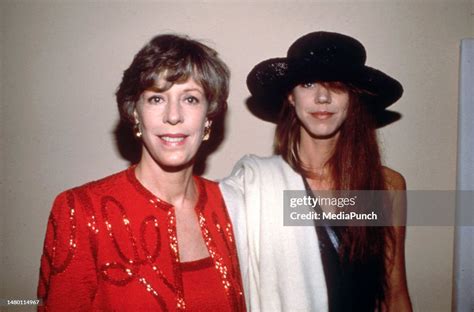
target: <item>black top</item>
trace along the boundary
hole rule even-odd
[[[345,227],[334,227],[327,225],[320,225],[315,223],[315,228],[319,244],[320,254],[324,271],[327,288],[329,312],[354,311],[377,311],[377,289],[380,282],[378,278],[377,262],[376,260],[365,263],[356,263],[348,261],[345,256],[341,258],[339,254],[340,248],[340,233]],[[304,183],[308,196],[314,196],[305,178],[303,178]],[[318,204],[315,208],[316,213],[322,213],[322,208]]]

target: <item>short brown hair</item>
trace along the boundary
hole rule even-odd
[[[184,81],[192,77],[201,85],[204,90],[206,98],[209,104],[207,116],[211,119],[226,110],[229,87],[230,72],[227,66],[218,56],[216,51],[201,43],[188,37],[170,34],[157,35],[136,54],[131,64],[124,72],[122,80],[116,92],[116,99],[121,119],[128,123],[134,123],[133,112],[142,92],[156,84],[157,80],[163,78],[166,82],[164,90],[169,89],[174,83]]]

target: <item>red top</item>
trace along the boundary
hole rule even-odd
[[[193,274],[184,276],[182,264],[180,264],[174,207],[156,197],[139,183],[135,176],[134,166],[126,170],[106,178],[61,193],[55,200],[48,223],[41,265],[38,295],[45,303],[39,310],[62,311],[177,311],[190,310],[200,304],[194,293],[186,291],[188,283],[198,283]],[[200,193],[195,209],[212,264],[206,275],[213,286],[198,285],[206,294],[213,296],[216,303],[226,306],[228,311],[246,311],[232,227],[217,184],[199,177],[194,177]]]
[[[222,287],[218,272],[214,269],[212,258],[209,257],[204,259],[188,262],[181,263],[181,267],[183,283],[184,295],[186,302],[186,308],[190,311],[201,311],[206,312],[215,311],[224,312],[231,311],[230,307],[227,303],[224,288]]]

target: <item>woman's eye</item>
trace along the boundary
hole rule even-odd
[[[300,85],[304,88],[310,88],[314,86],[316,84],[314,83],[303,83]]]
[[[148,98],[148,102],[151,104],[158,104],[162,102],[163,102],[163,98],[159,96],[152,96]]]
[[[185,98],[185,101],[190,104],[195,104],[199,103],[199,99],[193,96],[189,96]]]

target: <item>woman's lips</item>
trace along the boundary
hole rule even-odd
[[[187,137],[187,135],[181,134],[164,134],[158,136],[163,144],[167,146],[179,146],[184,144]]]
[[[324,120],[329,118],[333,116],[334,114],[335,113],[328,112],[324,111],[326,112],[316,112],[310,113],[313,117],[318,119],[320,120]]]

